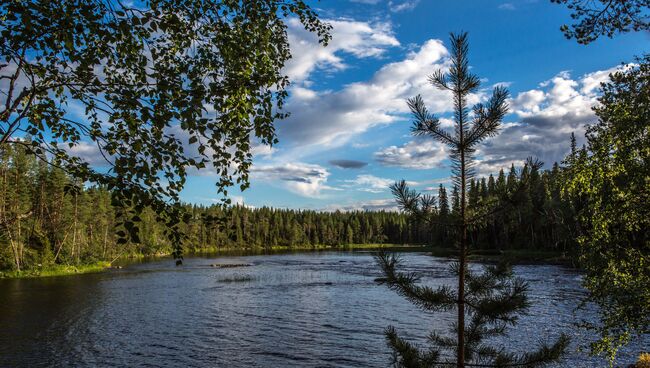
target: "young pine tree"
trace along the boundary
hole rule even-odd
[[[452,224],[458,237],[458,260],[451,269],[458,279],[457,289],[445,285],[436,289],[419,284],[419,275],[397,271],[401,259],[381,252],[376,259],[386,276],[381,281],[427,312],[457,310],[457,321],[448,328],[453,336],[446,336],[436,331],[432,332],[429,338],[431,346],[424,351],[399,336],[393,326],[386,329],[387,340],[394,353],[394,364],[399,367],[464,367],[468,366],[495,367],[519,366],[528,367],[538,367],[559,359],[567,345],[567,339],[563,336],[550,346],[543,345],[537,351],[520,354],[509,353],[500,348],[489,345],[489,338],[505,335],[507,327],[515,324],[519,315],[529,306],[526,284],[513,276],[511,269],[505,265],[487,266],[482,273],[470,271],[467,265],[468,247],[468,230],[479,222],[487,212],[468,208],[468,185],[473,179],[473,155],[478,144],[487,138],[496,135],[502,119],[507,112],[507,89],[496,87],[488,103],[475,105],[471,115],[467,105],[468,96],[479,89],[479,78],[469,72],[468,59],[467,34],[451,35],[452,52],[451,65],[448,75],[439,70],[428,79],[438,89],[451,91],[454,99],[455,133],[451,134],[441,128],[439,120],[428,111],[420,96],[407,100],[415,121],[412,128],[413,135],[433,137],[450,148],[453,166],[454,196],[458,187],[458,211]],[[401,208],[412,215],[427,217],[428,209],[431,205],[427,196],[423,196],[410,189],[403,181],[392,186],[392,190]]]

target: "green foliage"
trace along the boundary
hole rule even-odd
[[[22,146],[38,157],[54,157],[52,164],[63,169],[83,183],[87,181],[107,187],[118,210],[120,243],[139,242],[139,218],[144,208],[151,208],[167,226],[165,233],[176,248],[175,256],[180,256],[182,240],[179,226],[186,218],[178,201],[178,194],[184,185],[188,171],[212,166],[217,175],[217,190],[225,195],[228,187],[237,184],[244,190],[248,185],[248,171],[251,164],[251,143],[272,144],[276,142],[273,121],[287,116],[283,110],[288,80],[280,71],[290,56],[285,20],[295,16],[326,45],[329,38],[329,26],[318,19],[316,14],[303,0],[204,1],[150,0],[134,3],[105,0],[8,0],[0,3],[0,77],[6,99],[0,114],[0,145]],[[110,170],[101,170],[75,155],[75,149],[96,146],[98,159]],[[24,141],[25,133],[31,136],[30,142]]]
[[[120,243],[120,236],[126,236],[126,230],[114,231],[118,212],[124,207],[113,205],[110,191],[100,186],[91,187],[79,186],[73,177],[24,152],[22,147],[8,145],[0,149],[0,269],[32,269],[38,265],[65,264],[75,265],[102,260],[110,261],[121,255],[145,255],[170,254],[174,249],[165,234],[166,226],[151,208],[145,207],[138,217],[140,243]],[[456,229],[448,226],[458,215],[458,209],[445,209],[446,188],[442,187],[426,219],[392,212],[340,212],[322,213],[314,211],[281,210],[264,207],[255,209],[238,206],[227,208],[219,206],[182,205],[182,211],[189,215],[187,221],[177,226],[186,237],[186,249],[190,251],[214,251],[224,249],[268,249],[337,247],[353,243],[355,248],[362,244],[427,244],[452,250]],[[531,197],[544,195],[544,212],[538,209],[534,221],[521,215],[524,209],[515,202],[508,211],[501,211],[485,218],[484,225],[472,227],[468,232],[475,249],[512,252],[518,249],[535,250],[542,252],[573,252],[572,231],[565,230],[573,227],[571,207],[573,203],[567,193],[554,192],[547,188],[560,188],[564,170],[557,168],[540,173],[545,188],[543,193],[529,193]],[[501,198],[499,190],[488,190],[487,194],[479,192],[479,204],[492,203]],[[533,189],[522,181],[521,175],[516,172],[512,179],[513,188]],[[534,240],[520,235],[532,233]]]
[[[121,256],[170,254],[175,249],[165,234],[167,224],[159,221],[159,217],[152,208],[144,208],[138,217],[140,243],[119,241],[127,235],[125,230],[114,231],[115,223],[124,207],[113,205],[110,191],[105,186],[81,187],[76,185],[73,177],[25,152],[23,147],[8,145],[0,148],[0,271],[11,270],[18,272],[35,272],[52,267],[58,268],[64,265],[77,266],[102,261],[113,261]],[[353,244],[381,244],[387,242],[398,244],[426,242],[428,235],[408,226],[405,215],[394,212],[324,212],[274,209],[265,207],[255,209],[239,206],[225,207],[220,205],[204,206],[183,204],[180,209],[189,215],[187,221],[177,226],[186,238],[186,249],[190,251],[217,251],[227,249],[277,249],[338,247]]]
[[[591,326],[600,334],[600,339],[592,344],[592,353],[606,354],[613,363],[619,347],[626,344],[635,336],[650,333],[650,221],[650,55],[638,60],[638,66],[611,74],[611,82],[602,85],[602,95],[599,99],[600,105],[594,108],[599,121],[587,129],[588,149],[573,153],[566,161],[570,164],[564,189],[573,197],[579,223],[580,264],[586,273],[584,285],[590,292],[590,300],[600,305],[601,325]]]
[[[563,335],[553,344],[540,346],[538,350],[520,355],[508,353],[489,344],[490,337],[505,335],[507,327],[515,324],[519,314],[524,313],[529,306],[526,294],[527,285],[513,275],[509,267],[502,265],[484,267],[483,273],[475,273],[467,268],[467,258],[472,244],[468,236],[470,231],[478,231],[487,228],[495,214],[517,205],[529,211],[532,204],[528,194],[531,189],[540,191],[540,179],[538,173],[541,164],[530,159],[523,169],[519,180],[513,166],[507,187],[497,193],[494,181],[490,187],[496,192],[490,195],[487,180],[475,181],[473,168],[476,146],[484,140],[497,134],[501,122],[508,109],[507,101],[508,91],[500,87],[495,88],[487,103],[475,105],[470,116],[466,98],[479,89],[481,79],[469,72],[467,34],[451,34],[451,65],[448,74],[438,70],[428,79],[436,88],[452,92],[454,103],[455,130],[452,134],[441,128],[439,119],[429,113],[420,96],[407,100],[414,119],[412,130],[414,135],[427,136],[449,146],[453,168],[454,190],[452,196],[452,215],[447,214],[446,193],[440,188],[438,208],[435,197],[418,193],[408,187],[405,181],[395,183],[391,188],[400,208],[411,216],[414,221],[423,222],[430,227],[438,225],[449,228],[458,245],[458,262],[451,268],[459,286],[454,290],[447,285],[434,289],[421,284],[418,274],[398,272],[400,259],[384,253],[377,255],[377,261],[386,277],[379,280],[425,311],[433,312],[457,309],[457,322],[449,326],[450,337],[434,330],[429,338],[430,345],[425,351],[400,338],[392,326],[386,330],[387,341],[394,354],[393,364],[398,367],[492,366],[497,367],[517,366],[540,367],[559,360],[568,345],[568,339]]]
[[[595,40],[600,36],[612,37],[618,33],[624,33],[632,31],[650,31],[650,0],[598,0],[594,1],[576,0],[552,0],[550,2],[568,6],[572,13],[570,17],[578,23],[570,26],[564,25],[560,28],[568,39],[574,38],[578,43],[587,44]]]

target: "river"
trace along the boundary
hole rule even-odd
[[[388,367],[391,354],[383,337],[383,329],[391,324],[412,341],[424,343],[427,332],[453,319],[452,315],[424,313],[395,293],[373,282],[380,275],[370,252],[315,252],[251,256],[190,257],[178,268],[168,259],[131,264],[124,268],[103,273],[35,279],[0,280],[0,367]],[[573,346],[561,367],[604,367],[605,362],[577,351],[577,344],[585,341],[584,332],[573,325],[575,318],[593,319],[593,309],[573,313],[584,294],[577,271],[554,265],[521,265],[515,267],[516,274],[529,282],[532,307],[502,343],[508,350],[517,351],[564,332],[572,336]],[[431,285],[454,282],[449,270],[449,260],[420,253],[403,253],[406,270],[423,272],[423,281]],[[632,362],[640,349],[639,343],[621,354],[620,364]],[[215,263],[250,264],[250,267],[222,268],[210,267]]]

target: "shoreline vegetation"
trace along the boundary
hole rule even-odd
[[[131,255],[170,255],[179,249],[170,245],[180,243],[168,239],[167,222],[151,207],[140,208],[140,215],[129,220],[125,213],[136,210],[134,204],[125,207],[113,201],[114,192],[106,186],[88,186],[61,170],[37,159],[22,147],[3,147],[0,152],[0,273],[11,275],[72,274],[82,272],[82,268],[67,269],[55,265],[87,265],[99,261],[115,261]],[[378,244],[433,244],[432,254],[446,257],[457,252],[434,246],[455,244],[454,230],[442,225],[460,216],[460,193],[455,185],[449,194],[443,185],[426,197],[436,203],[428,219],[412,218],[405,213],[394,211],[323,211],[222,205],[180,204],[179,211],[185,213],[183,221],[174,225],[183,234],[184,254],[231,251],[289,250],[358,249],[376,248]],[[498,174],[469,181],[467,207],[474,212],[499,199],[499,194],[523,187],[521,202],[510,211],[497,213],[489,218],[488,223],[467,233],[474,249],[486,249],[475,254],[474,259],[491,259],[498,255],[511,255],[515,261],[522,259],[535,262],[565,254],[575,257],[578,252],[576,238],[578,230],[574,221],[573,199],[560,190],[567,174],[564,168],[556,164],[548,170],[525,166],[521,169],[500,170]],[[528,248],[542,253],[533,256]],[[572,152],[578,153],[572,138]],[[126,234],[136,235],[131,241]]]
[[[191,256],[225,256],[293,253],[294,252],[347,251],[369,251],[381,249],[399,252],[426,252],[435,257],[452,258],[457,250],[453,248],[424,245],[394,244],[374,244],[348,244],[337,246],[324,245],[295,247],[241,248],[215,248],[211,247],[194,249],[186,255]],[[120,268],[131,261],[138,259],[162,259],[171,257],[171,253],[160,252],[153,254],[127,254],[111,262],[107,261],[98,261],[93,263],[74,265],[49,265],[21,271],[0,271],[0,279],[17,279],[65,276],[103,272],[109,269]],[[467,258],[472,262],[494,262],[504,259],[513,264],[551,264],[576,267],[571,257],[561,252],[544,250],[524,249],[500,250],[474,250]]]
[[[0,271],[0,279],[35,278],[74,275],[101,272],[111,267],[111,263],[107,261],[99,261],[94,263],[75,265],[51,265],[25,270],[18,271],[14,270],[6,271]]]

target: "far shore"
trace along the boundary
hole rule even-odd
[[[398,252],[427,252],[436,257],[453,257],[458,250],[452,248],[423,245],[393,244],[349,244],[338,246],[319,245],[317,246],[291,247],[249,248],[245,249],[237,248],[206,248],[188,249],[186,256],[209,256],[213,255],[234,256],[264,254],[302,252],[337,251],[363,251],[384,250]],[[101,272],[113,268],[121,268],[123,264],[127,264],[136,259],[150,259],[171,257],[170,253],[161,253],[152,254],[132,254],[121,257],[113,262],[101,261],[90,264],[74,265],[52,265],[40,268],[18,271],[0,271],[0,279],[33,278],[62,276]],[[509,250],[475,250],[469,254],[469,260],[475,262],[496,262],[500,260],[505,260],[512,264],[554,264],[575,267],[572,258],[565,253],[553,251],[543,251],[532,249],[513,249]]]

